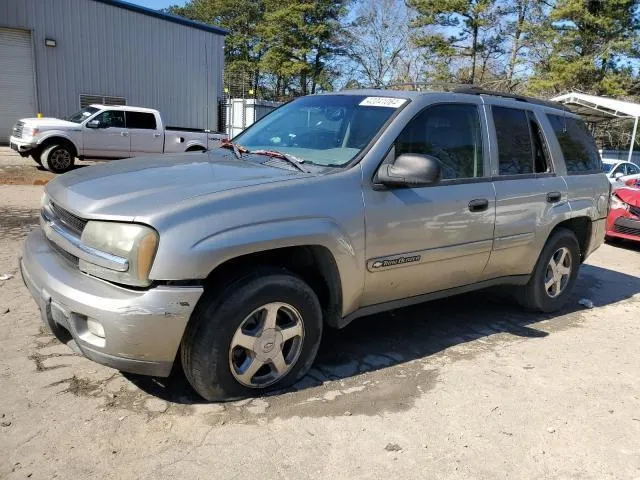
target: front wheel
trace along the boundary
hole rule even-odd
[[[551,312],[559,310],[566,302],[571,294],[577,276],[580,263],[580,248],[575,234],[570,230],[562,228],[551,235],[541,253],[530,280],[521,292],[521,303],[530,309],[545,312]]]
[[[211,401],[229,400],[256,395],[265,390],[288,386],[303,377],[309,369],[316,356],[322,333],[322,316],[320,304],[314,291],[301,279],[285,271],[269,271],[240,278],[217,295],[206,295],[195,310],[181,346],[181,356],[184,372],[192,387],[204,398]]]
[[[54,145],[48,147],[42,152],[41,159],[43,167],[54,173],[63,173],[71,169],[74,163],[74,157],[69,147],[65,145],[54,144]]]
[[[37,164],[42,165],[41,154],[42,156],[42,151],[38,149],[39,150],[32,151],[32,153],[30,154],[32,158]]]

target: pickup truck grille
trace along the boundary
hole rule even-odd
[[[54,219],[63,224],[66,228],[79,237],[82,233],[87,221],[78,217],[74,215],[62,208],[52,202],[51,205],[51,211],[54,215]]]
[[[24,123],[20,121],[18,121],[14,126],[12,131],[12,135],[17,138],[22,138]]]

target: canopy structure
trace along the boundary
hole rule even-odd
[[[551,100],[567,105],[571,110],[581,116],[589,123],[600,123],[613,120],[624,119],[635,119],[629,152],[628,160],[631,161],[640,115],[640,104],[626,101],[616,100],[611,98],[595,96],[577,92],[571,92],[552,98]]]

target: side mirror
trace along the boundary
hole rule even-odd
[[[96,129],[101,128],[100,121],[98,120],[92,120],[88,122],[87,121],[86,126],[87,128],[91,128]]]
[[[624,176],[625,175],[621,172],[617,172],[614,174],[614,178],[617,179]]]
[[[377,177],[378,181],[384,185],[392,187],[414,187],[432,184],[438,182],[441,176],[441,162],[435,157],[427,155],[413,154],[402,154],[397,158],[393,164],[382,165],[378,172]]]

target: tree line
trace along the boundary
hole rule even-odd
[[[342,88],[405,86],[409,88],[419,85],[427,88],[455,84],[475,84],[491,89],[546,97],[572,90],[601,95],[629,98],[640,96],[640,0],[190,0],[183,6],[169,7],[168,12],[187,18],[224,27],[230,32],[225,41],[225,84],[228,91],[241,88],[246,93],[267,98],[279,99]],[[620,142],[625,139],[610,139],[610,143]]]

